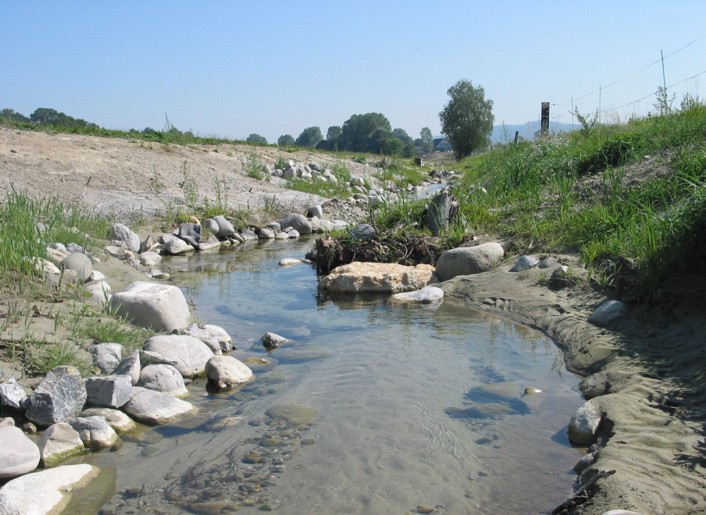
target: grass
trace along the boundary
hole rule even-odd
[[[76,243],[83,247],[108,238],[112,220],[89,213],[72,204],[66,204],[54,199],[37,200],[13,189],[0,205],[0,215],[4,221],[0,226],[0,330],[5,355],[14,361],[20,362],[29,373],[43,374],[59,365],[74,365],[86,374],[91,370],[82,347],[91,342],[119,342],[131,349],[139,347],[151,332],[131,325],[110,313],[98,313],[82,302],[82,290],[72,285],[51,285],[32,264],[33,257],[46,257],[45,249],[51,242]],[[50,319],[49,324],[35,324]]]
[[[516,252],[544,251],[551,252],[564,251],[577,252],[603,286],[614,287],[632,300],[652,303],[660,301],[665,278],[683,269],[675,255],[678,248],[688,255],[694,253],[695,238],[690,238],[702,226],[706,210],[704,199],[706,175],[706,106],[696,103],[683,111],[614,126],[596,126],[589,130],[498,148],[479,158],[460,163],[468,170],[455,191],[464,219],[478,230],[511,239]],[[488,191],[484,193],[477,187],[482,184]]]
[[[11,288],[23,293],[27,287],[36,286],[39,274],[32,262],[33,257],[46,258],[46,247],[50,242],[73,243],[84,246],[91,242],[93,238],[107,239],[112,224],[112,220],[88,212],[73,204],[65,204],[55,199],[39,200],[29,198],[26,194],[12,189],[0,206],[0,217],[3,221],[0,228],[0,281]]]

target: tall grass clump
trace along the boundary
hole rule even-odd
[[[75,205],[65,204],[55,199],[34,199],[22,192],[12,189],[0,205],[0,216],[3,222],[0,226],[0,277],[5,285],[15,285],[21,289],[27,285],[29,279],[38,274],[33,263],[33,258],[45,257],[45,249],[50,242],[76,243],[84,247],[92,237],[106,238],[112,223],[109,219],[88,212]]]

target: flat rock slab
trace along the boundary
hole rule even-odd
[[[137,325],[159,331],[170,332],[175,330],[180,331],[188,327],[190,320],[190,311],[185,297],[180,289],[175,286],[154,283],[143,281],[135,281],[125,290],[114,294],[110,301],[111,307],[115,309],[119,315],[124,316]]]
[[[82,487],[98,476],[100,468],[86,464],[62,466],[22,476],[7,483],[0,490],[0,512],[4,515],[35,515],[51,513],[61,513],[70,500],[70,492]]]
[[[396,264],[361,262],[354,262],[335,268],[329,275],[322,278],[320,282],[320,287],[329,291],[344,293],[397,293],[418,290],[426,286],[431,282],[435,269],[432,265],[421,264],[414,267]]]
[[[194,411],[194,407],[190,403],[176,398],[169,394],[151,390],[140,387],[134,387],[130,400],[123,408],[125,412],[140,422],[151,425],[167,424],[178,420]]]

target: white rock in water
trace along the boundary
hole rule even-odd
[[[329,275],[321,278],[319,286],[326,290],[344,293],[387,293],[391,294],[418,290],[428,285],[431,281],[435,269],[432,265],[422,264],[415,266],[408,266],[391,263],[354,262],[334,268]]]
[[[53,513],[61,513],[70,500],[70,492],[84,486],[99,474],[100,470],[97,466],[84,464],[61,466],[26,475],[15,479],[9,482],[0,489],[0,512],[4,515],[33,515]]]
[[[209,383],[219,389],[223,389],[235,386],[249,382],[253,380],[254,376],[250,368],[235,358],[228,356],[219,355],[211,357],[206,365],[206,372],[208,377]]]
[[[276,349],[290,341],[288,339],[277,334],[271,332],[267,332],[261,338],[263,346],[269,351]]]
[[[202,341],[189,335],[158,335],[150,338],[145,342],[144,350],[158,353],[166,358],[175,362],[175,368],[185,377],[194,377],[204,373],[207,361],[214,355],[213,351]]]
[[[427,286],[417,291],[398,293],[393,295],[393,299],[404,302],[410,302],[428,304],[443,300],[444,292],[441,288],[433,286]]]
[[[160,424],[167,424],[178,420],[194,411],[194,407],[189,403],[179,399],[169,394],[151,390],[140,387],[134,387],[130,401],[123,407],[124,411],[140,422],[153,425]]]
[[[106,420],[106,421],[115,432],[119,434],[128,432],[134,430],[136,427],[136,423],[127,415],[121,411],[110,408],[97,408],[96,407],[83,410],[80,414],[81,417],[99,416]]]
[[[78,433],[85,446],[94,450],[103,449],[108,449],[114,446],[119,439],[118,435],[103,417],[99,416],[90,416],[86,417],[79,417],[68,420],[68,422]]]

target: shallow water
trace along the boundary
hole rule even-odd
[[[256,381],[238,391],[214,395],[207,393],[202,380],[192,384],[189,401],[199,406],[199,415],[174,426],[145,429],[132,437],[116,452],[91,456],[85,460],[117,470],[116,494],[103,508],[118,513],[220,513],[277,510],[286,514],[333,513],[405,513],[433,507],[436,513],[545,513],[571,495],[572,467],[581,454],[567,443],[565,427],[580,400],[576,378],[564,369],[561,353],[543,334],[447,300],[437,307],[393,303],[387,296],[333,298],[317,291],[315,274],[310,266],[279,267],[281,257],[303,257],[311,241],[272,243],[172,259],[164,264],[172,268],[201,321],[222,326],[231,334],[239,350],[233,355],[247,361],[256,374]],[[293,340],[268,356],[258,340],[268,330]],[[523,395],[525,387],[538,387],[543,393]]]

